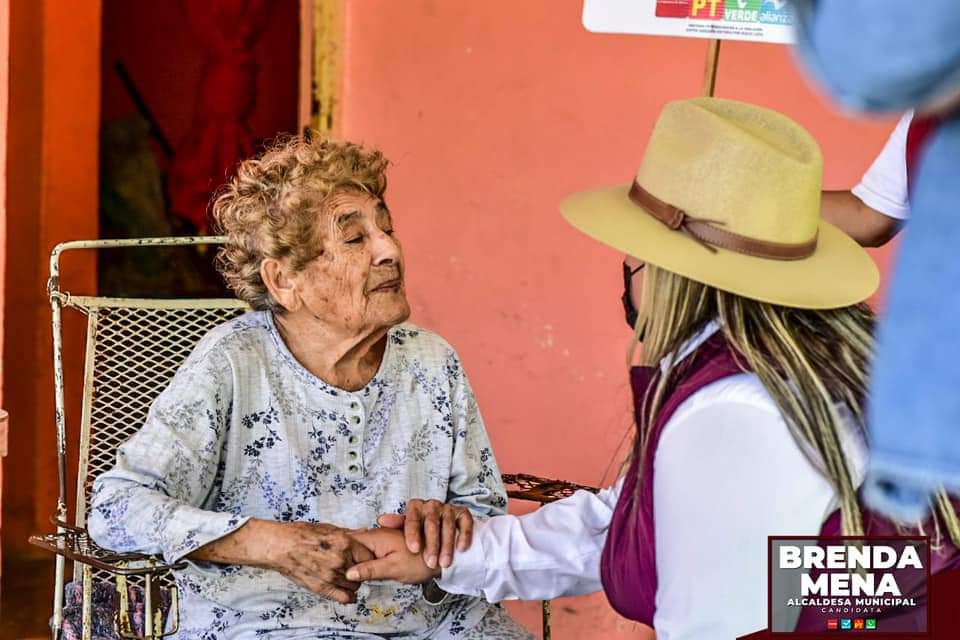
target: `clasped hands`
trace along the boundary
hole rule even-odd
[[[377,520],[381,528],[355,530],[341,529],[333,526],[302,523],[284,523],[285,532],[293,533],[303,529],[298,539],[285,538],[283,562],[271,566],[302,586],[322,596],[344,604],[355,601],[355,594],[362,582],[374,580],[391,580],[409,584],[420,584],[439,576],[442,569],[451,566],[455,549],[465,551],[471,545],[474,521],[468,509],[432,500],[413,499],[408,502],[404,515],[394,514],[383,515]]]
[[[455,549],[466,551],[472,542],[473,518],[468,509],[434,501],[410,500],[403,515],[395,514],[382,515],[378,519],[381,528],[356,532],[352,536],[371,552],[374,558],[355,565],[346,572],[348,579],[358,582],[374,580],[391,580],[409,584],[423,583],[439,576],[442,569],[451,566]]]

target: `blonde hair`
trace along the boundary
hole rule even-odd
[[[665,369],[648,392],[638,430],[636,453],[643,465],[649,436],[668,393],[690,361],[674,362],[676,351],[711,320],[718,319],[724,339],[745,369],[755,373],[779,409],[799,446],[832,484],[840,500],[843,535],[863,535],[863,518],[857,498],[857,492],[841,442],[840,428],[844,421],[838,406],[846,408],[863,429],[868,370],[872,355],[874,315],[865,303],[832,310],[806,310],[760,302],[705,285],[648,264],[635,335],[645,334],[642,360],[653,365],[668,357]],[[960,525],[950,502],[942,493],[935,504],[955,545],[960,546]],[[636,339],[628,357],[632,363]]]
[[[322,242],[316,223],[324,201],[336,191],[347,189],[360,190],[382,199],[386,186],[385,172],[388,162],[380,151],[352,143],[316,138],[285,137],[275,140],[262,155],[242,162],[236,174],[216,195],[212,203],[212,216],[217,230],[228,237],[217,255],[217,267],[236,296],[258,310],[281,310],[270,294],[260,276],[260,265],[265,258],[291,258],[293,269],[298,270],[322,253]]]

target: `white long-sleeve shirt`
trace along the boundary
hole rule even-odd
[[[767,627],[767,535],[817,535],[824,520],[837,506],[834,491],[820,471],[804,456],[768,393],[754,374],[738,374],[706,386],[682,403],[664,428],[654,462],[654,507],[658,584],[654,622],[659,640],[735,638]],[[532,600],[583,594],[602,590],[598,566],[621,483],[595,494],[583,491],[522,516],[499,516],[477,524],[471,549],[457,553],[452,567],[444,571],[438,585],[449,592],[481,595],[493,602],[508,599]],[[865,447],[852,427],[843,434],[857,485],[862,480]],[[682,352],[683,358],[718,328],[713,324]]]

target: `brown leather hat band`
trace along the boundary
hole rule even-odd
[[[816,236],[809,242],[798,244],[778,243],[754,239],[721,229],[714,225],[723,224],[719,221],[695,218],[678,208],[659,199],[634,182],[629,192],[630,199],[647,213],[669,228],[687,233],[690,237],[712,252],[720,248],[755,257],[780,260],[797,260],[807,258],[815,252],[817,244]]]

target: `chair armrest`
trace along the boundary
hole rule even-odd
[[[568,497],[580,489],[596,493],[600,490],[594,487],[572,483],[565,481],[544,478],[528,474],[518,473],[520,474],[502,474],[502,480],[508,487],[507,493],[510,498],[532,501],[542,504],[553,502]]]

